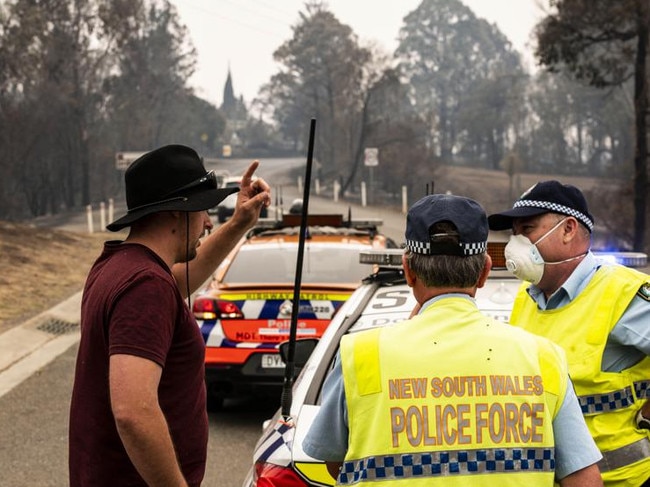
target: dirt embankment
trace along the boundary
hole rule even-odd
[[[84,234],[41,228],[30,225],[5,222],[0,221],[0,333],[21,322],[45,310],[82,289],[88,270],[101,251],[102,243],[109,239],[107,233]]]

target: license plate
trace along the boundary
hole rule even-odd
[[[279,354],[263,354],[261,358],[261,368],[284,368],[285,365],[281,358]]]

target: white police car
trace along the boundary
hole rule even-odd
[[[256,445],[253,455],[253,464],[244,481],[243,487],[281,486],[285,487],[332,486],[336,482],[328,472],[324,463],[308,456],[302,449],[302,442],[319,408],[322,384],[333,364],[341,337],[345,334],[373,327],[383,326],[401,321],[408,317],[416,304],[410,289],[405,282],[401,268],[401,250],[388,249],[361,252],[361,261],[370,264],[379,265],[378,271],[368,277],[339,310],[320,340],[298,340],[295,351],[296,366],[305,365],[293,386],[289,415],[283,416],[281,407],[272,418],[265,422],[263,433]],[[498,243],[490,242],[487,247],[493,261],[493,268],[485,286],[477,290],[476,301],[479,308],[485,313],[499,320],[508,321],[513,303],[521,282],[506,271],[503,253],[505,242]],[[608,253],[599,257],[633,267],[644,267],[647,263],[647,255],[638,253]],[[307,357],[304,364],[300,364],[300,357]]]
[[[273,418],[265,423],[264,431],[254,450],[254,464],[244,482],[244,486],[317,486],[334,485],[335,481],[328,473],[324,463],[310,457],[302,451],[302,441],[318,410],[322,384],[333,363],[340,339],[344,334],[401,321],[407,318],[416,304],[411,291],[405,282],[401,265],[402,250],[396,249],[361,252],[362,263],[379,265],[378,271],[365,279],[363,283],[342,306],[319,341],[315,340],[299,340],[296,344],[295,354],[297,366],[301,365],[298,356],[310,357],[293,386],[293,399],[288,417],[284,417],[280,408]],[[504,244],[490,244],[489,249],[495,265],[486,285],[478,291],[476,298],[479,308],[496,319],[507,321],[520,281],[516,279],[503,268],[502,249]]]

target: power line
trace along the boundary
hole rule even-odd
[[[234,18],[211,9],[206,8],[185,0],[174,0],[174,2],[178,4],[180,3],[190,8],[201,12],[201,13],[233,23],[252,31],[265,34],[282,39],[286,38],[286,34],[285,34],[243,21],[238,18]],[[251,10],[245,8],[243,9],[253,13],[258,17],[266,17],[276,23],[282,24],[283,26],[290,27],[290,25],[285,22],[281,21],[276,18],[272,18]],[[221,0],[241,8],[242,4],[227,0]],[[250,19],[252,16],[246,16]]]
[[[273,11],[283,14],[283,17],[287,17],[296,16],[296,12],[289,12],[280,8],[278,8],[279,4],[270,4],[261,0],[248,0],[263,6],[264,6]]]
[[[246,6],[242,1],[228,0],[215,0],[218,2],[227,3],[235,6],[239,9],[247,11],[259,16],[259,17],[263,17],[288,27],[291,26],[285,21],[284,15],[277,17],[272,16],[261,13],[256,9],[251,8]],[[271,9],[274,13],[278,12],[281,13],[278,9],[271,7]]]

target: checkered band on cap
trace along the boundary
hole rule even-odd
[[[487,218],[484,210],[479,203],[469,198],[447,194],[435,194],[425,196],[419,200],[408,210],[405,234],[405,240],[407,249],[414,253],[425,255],[452,255],[464,257],[480,254],[486,251],[489,232]],[[449,228],[449,233],[445,230],[435,230],[441,227]]]
[[[513,208],[519,208],[532,207],[544,209],[554,213],[559,213],[574,217],[583,223],[592,232],[594,224],[591,219],[581,212],[567,206],[552,202],[535,200],[521,199],[514,203]]]
[[[487,251],[487,242],[477,242],[475,243],[460,243],[459,246],[462,250],[462,255],[467,256],[477,255]],[[414,253],[426,255],[432,255],[430,242],[423,242],[406,239],[406,248],[410,251]]]

